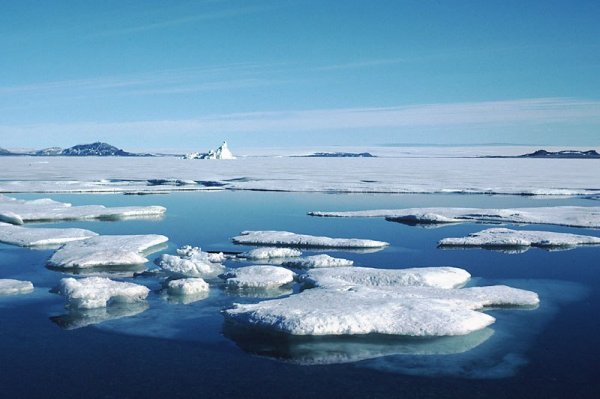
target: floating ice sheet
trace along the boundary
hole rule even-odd
[[[18,226],[6,223],[0,222],[0,242],[14,245],[30,247],[35,246],[54,246],[64,244],[68,242],[86,239],[98,235],[90,230],[74,228],[33,228]]]
[[[0,279],[0,295],[9,295],[29,293],[29,292],[33,291],[34,287],[32,283],[28,281],[24,281],[12,279]]]
[[[339,212],[325,212],[317,211],[309,212],[310,216],[331,217],[384,217],[388,220],[397,222],[421,224],[434,224],[464,222],[536,224],[546,224],[576,227],[596,228],[600,227],[600,207],[558,206],[556,207],[539,207],[504,209],[467,208],[418,208],[375,210]]]
[[[389,245],[388,243],[379,241],[364,239],[333,238],[320,236],[305,235],[284,231],[244,231],[238,236],[232,238],[235,244],[250,245],[265,245],[326,248],[324,247],[341,248],[379,248]]]
[[[222,276],[226,279],[226,285],[228,288],[241,289],[271,289],[280,287],[293,282],[295,274],[291,271],[282,267],[267,265],[254,265],[233,269]]]
[[[449,238],[445,238],[439,241],[439,245],[443,247],[486,247],[495,248],[528,247],[530,246],[550,249],[555,248],[570,248],[581,245],[600,245],[600,237],[541,231],[520,231],[503,228],[493,228],[470,234],[468,237]]]
[[[341,258],[335,258],[325,254],[320,254],[292,260],[285,261],[282,265],[286,267],[295,268],[306,269],[319,268],[342,267],[352,266],[354,261],[350,260]]]
[[[111,302],[118,303],[133,303],[145,300],[150,290],[144,286],[132,283],[114,281],[107,278],[97,277],[82,278],[84,279],[65,278],[60,281],[59,291],[67,300],[69,307],[76,309],[91,309],[105,307]]]
[[[220,263],[225,259],[222,253],[217,254],[204,252],[198,247],[185,246],[177,250],[177,255],[162,254],[155,262],[163,271],[175,277],[187,277],[214,278],[225,271],[225,267]]]
[[[201,278],[186,278],[184,279],[172,280],[167,283],[167,290],[170,295],[177,295],[181,296],[202,294],[208,292],[209,288],[209,284]]]
[[[162,215],[167,209],[160,206],[132,207],[116,207],[110,208],[98,205],[73,206],[68,203],[64,203],[48,199],[26,200],[21,200],[0,195],[0,221],[7,222],[13,224],[22,224],[26,222],[39,221],[71,220],[86,219],[107,219],[111,220],[116,219]]]
[[[291,248],[279,247],[264,247],[262,248],[257,248],[243,253],[239,255],[239,257],[246,258],[250,260],[258,260],[273,259],[295,257],[301,256],[302,252],[296,249]]]
[[[104,266],[120,265],[121,266],[142,264],[148,261],[142,254],[146,251],[152,251],[153,247],[156,247],[168,241],[167,237],[160,235],[100,235],[81,241],[77,241],[68,243],[55,252],[48,261],[48,266],[63,268],[86,268]]]

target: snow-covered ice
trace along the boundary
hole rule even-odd
[[[280,287],[293,282],[295,274],[291,271],[282,267],[267,265],[254,265],[233,269],[221,276],[226,279],[226,285],[228,288],[241,289],[271,289]]]
[[[493,209],[479,208],[414,208],[356,211],[334,212],[327,212],[317,211],[309,212],[310,216],[331,217],[385,217],[387,220],[406,223],[446,223],[469,222],[496,223],[537,224],[545,224],[575,227],[600,228],[600,207],[560,206],[554,207],[541,207]]]
[[[0,279],[0,295],[8,295],[29,293],[29,292],[33,291],[34,287],[32,283],[28,281],[24,281],[12,279]]]
[[[465,237],[449,238],[445,238],[439,241],[440,246],[457,247],[473,246],[478,247],[527,247],[531,246],[545,248],[568,247],[566,248],[582,245],[600,245],[600,237],[562,233],[539,231],[520,231],[504,228],[493,228],[470,234]]]
[[[361,267],[341,267],[332,269],[318,269],[308,271],[303,278],[304,285],[315,287],[335,288],[359,285],[371,288],[381,289],[402,287],[406,286],[429,287],[448,289],[455,288],[463,285],[472,277],[466,270],[454,267],[427,267],[400,269],[381,269]]]
[[[89,230],[74,228],[33,228],[18,226],[6,223],[0,222],[0,242],[14,245],[30,247],[31,246],[51,246],[64,244],[68,242],[86,239],[98,235]]]
[[[364,239],[333,238],[320,236],[305,235],[284,231],[243,231],[240,235],[232,238],[233,242],[237,244],[248,245],[267,245],[324,248],[328,247],[335,248],[379,248],[389,245],[388,243],[379,241]]]
[[[318,268],[343,267],[350,266],[354,265],[352,260],[340,258],[335,258],[325,254],[320,254],[286,261],[282,263],[282,266],[293,268],[307,269]]]
[[[233,308],[225,311],[225,315],[233,320],[241,323],[294,335],[332,335],[381,334],[411,336],[432,336],[463,335],[485,328],[495,321],[494,317],[478,311],[485,307],[500,305],[504,306],[535,305],[540,301],[536,293],[503,286],[480,287],[464,289],[445,289],[425,287],[399,287],[393,290],[383,290],[370,288],[363,286],[354,286],[345,290],[320,288],[310,289],[286,298],[266,301],[255,304],[234,304]]]
[[[73,206],[68,203],[63,203],[49,199],[21,200],[0,195],[0,220],[12,224],[22,224],[26,222],[41,221],[69,220],[88,219],[108,219],[112,220],[116,219],[162,215],[167,209],[160,206],[133,207],[115,207],[111,208],[100,205],[95,205]]]
[[[167,290],[170,295],[195,295],[204,293],[208,292],[209,288],[209,284],[201,278],[186,278],[184,279],[172,280],[167,283]]]
[[[80,241],[69,242],[56,251],[47,262],[49,266],[64,268],[86,268],[104,266],[120,265],[121,266],[142,264],[148,261],[142,254],[147,251],[158,250],[158,246],[169,240],[166,236],[152,234],[150,235],[101,235],[93,237]]]
[[[111,302],[118,303],[124,303],[137,302],[145,300],[150,290],[144,286],[132,283],[114,281],[107,278],[97,277],[82,278],[84,279],[64,278],[60,281],[59,293],[65,297],[70,307],[81,309],[89,309],[105,307]]]
[[[225,267],[220,263],[225,259],[223,253],[209,253],[201,251],[198,247],[185,246],[177,249],[177,255],[162,254],[155,262],[162,270],[171,275],[177,277],[187,277],[214,278],[225,271]]]
[[[257,260],[274,259],[281,258],[298,257],[302,255],[302,252],[296,249],[291,248],[279,247],[264,247],[260,248],[257,248],[243,253],[238,256],[244,258],[251,260]]]

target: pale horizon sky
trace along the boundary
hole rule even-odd
[[[103,141],[124,149],[161,149],[202,150],[218,146],[225,139],[234,147],[371,146],[398,143],[433,145],[474,145],[497,143],[548,146],[599,147],[600,139],[600,1],[412,1],[220,0],[163,2],[157,1],[6,1],[0,4],[0,116],[0,148],[40,148]]]

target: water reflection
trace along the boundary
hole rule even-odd
[[[111,320],[134,316],[147,310],[149,306],[146,302],[137,302],[139,303],[117,304],[102,308],[88,309],[71,309],[68,313],[58,316],[53,316],[49,319],[62,329],[69,330],[77,329]]]

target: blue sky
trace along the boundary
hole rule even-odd
[[[509,143],[514,144],[600,146],[600,1],[457,1],[313,0],[99,1],[13,1],[0,1],[0,148],[66,146],[100,139],[128,149],[207,149],[227,139],[233,147],[332,145],[371,145],[395,143],[445,144]]]

